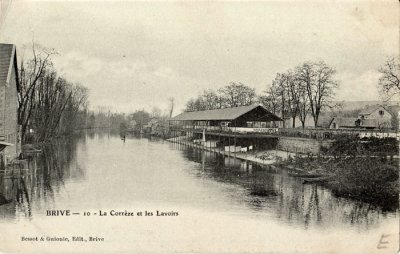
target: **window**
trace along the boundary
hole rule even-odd
[[[384,111],[383,110],[379,110],[379,115],[382,116],[384,115]]]
[[[253,126],[253,122],[247,122],[247,127],[252,128]]]
[[[230,123],[231,122],[221,122],[221,126],[224,127],[228,127]]]

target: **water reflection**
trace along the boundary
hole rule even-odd
[[[79,212],[83,209],[103,209],[121,207],[128,209],[147,202],[158,205],[172,204],[179,207],[188,206],[203,210],[218,209],[218,212],[228,213],[240,216],[258,218],[260,222],[271,220],[301,228],[319,227],[323,228],[355,226],[359,229],[367,229],[374,227],[387,218],[396,216],[396,211],[386,211],[380,207],[367,203],[336,197],[327,189],[316,185],[302,184],[301,180],[290,176],[286,171],[220,155],[185,146],[154,139],[129,137],[126,142],[122,142],[117,134],[89,132],[74,138],[61,139],[44,147],[42,154],[32,155],[28,158],[28,171],[22,170],[12,176],[0,175],[0,218],[14,219],[33,218],[39,214],[44,215],[46,209],[69,209],[76,208]]]
[[[76,153],[78,143],[85,144],[85,136],[79,134],[79,136],[67,139],[59,139],[54,142],[43,146],[41,154],[31,154],[27,156],[27,165],[21,165],[13,166],[12,170],[0,175],[0,216],[7,218],[32,217],[32,205],[39,207],[43,205],[47,205],[55,202],[55,193],[59,192],[60,188],[63,188],[65,179],[74,178],[84,178],[85,172],[81,166],[71,167],[72,163],[76,164]]]
[[[173,148],[182,151],[183,156],[189,160],[199,163],[199,168],[193,174],[198,177],[207,177],[218,182],[227,183],[243,188],[244,192],[234,192],[231,198],[236,199],[243,200],[246,206],[258,213],[265,213],[270,214],[275,217],[286,223],[292,224],[294,223],[302,225],[306,228],[311,225],[324,226],[334,226],[338,223],[342,224],[355,225],[368,229],[370,226],[377,225],[381,220],[387,216],[396,216],[396,203],[389,210],[375,205],[359,201],[342,198],[334,196],[329,190],[321,186],[313,184],[303,184],[300,179],[289,176],[285,170],[281,169],[277,169],[238,159],[225,157],[213,152],[205,151],[190,147],[174,144],[170,144]]]

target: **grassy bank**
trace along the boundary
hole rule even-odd
[[[285,165],[308,174],[319,174],[323,176],[330,176],[327,180],[319,182],[332,190],[336,195],[340,196],[353,198],[385,206],[397,207],[399,191],[399,159],[394,158],[398,153],[398,141],[394,139],[382,139],[370,138],[361,140],[347,139],[342,139],[335,141],[333,145],[319,156],[315,157],[307,156],[295,156],[286,160]]]

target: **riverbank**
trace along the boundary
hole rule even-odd
[[[225,156],[232,157],[278,168],[286,169],[290,175],[302,179],[303,184],[317,184],[322,185],[330,189],[335,195],[369,202],[383,206],[390,210],[395,209],[398,203],[399,183],[398,169],[399,161],[398,156],[379,156],[372,154],[362,154],[359,156],[350,156],[347,152],[339,154],[331,151],[323,154],[317,155],[297,154],[278,150],[235,152],[224,151],[222,148],[213,147],[209,147],[191,142],[186,136],[182,136],[169,139],[167,141],[200,149],[207,151],[214,152]]]
[[[314,157],[310,158],[304,157],[296,157],[290,160],[286,161],[286,165],[297,169],[301,169],[307,173],[317,173],[322,175],[321,180],[314,182],[329,188],[335,195],[359,200],[375,204],[392,209],[398,208],[399,178],[398,159],[388,159],[385,157],[371,157],[365,156],[363,157],[348,157],[336,158]]]
[[[224,149],[216,147],[206,147],[206,146],[194,143],[192,141],[188,140],[186,136],[181,136],[179,137],[165,139],[169,142],[176,143],[200,149],[207,151],[214,152],[225,156],[232,157],[253,162],[263,165],[271,165],[285,161],[290,157],[295,156],[295,153],[292,153],[284,151],[277,150],[259,151],[235,152],[231,151],[225,151]]]

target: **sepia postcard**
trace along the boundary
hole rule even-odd
[[[204,1],[0,0],[0,253],[308,253],[335,253],[390,254],[399,253],[399,180],[400,62],[399,53],[400,5],[398,0],[308,1],[304,0],[262,1]]]

